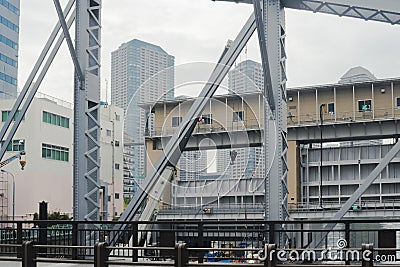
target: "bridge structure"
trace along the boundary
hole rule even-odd
[[[379,80],[342,84],[332,84],[288,89],[288,167],[289,209],[292,219],[321,218],[334,215],[392,147],[399,133],[398,119],[400,118],[397,101],[400,96],[400,79],[384,79]],[[262,219],[264,215],[264,201],[263,173],[257,171],[257,166],[251,166],[256,170],[255,175],[230,177],[231,173],[225,174],[204,175],[192,180],[177,180],[172,183],[170,205],[166,205],[157,215],[160,220],[175,219],[216,219],[251,218]],[[237,150],[249,147],[262,147],[263,122],[263,108],[262,95],[259,91],[254,93],[218,95],[208,102],[203,113],[213,118],[211,123],[198,123],[186,146],[185,151],[218,149],[223,150]],[[396,216],[400,194],[397,176],[400,170],[398,153],[367,191],[357,201],[362,209],[349,213],[345,217],[358,217]],[[154,112],[154,128],[147,130],[147,150],[149,157],[148,164],[152,165],[177,128],[173,121],[184,116],[195,99],[189,98],[181,98],[174,100],[145,104],[141,107]],[[329,106],[322,114],[324,121],[321,127],[319,108],[321,104]],[[359,109],[359,103],[371,100],[369,110]],[[237,166],[243,174],[251,164],[248,159],[243,166]],[[211,208],[214,212],[204,215],[203,208]],[[240,111],[243,115],[240,121],[233,117]],[[319,203],[322,189],[323,208]],[[321,167],[321,140],[323,144]],[[227,168],[236,168],[234,164]]]
[[[207,102],[211,98],[255,30],[257,30],[264,74],[263,102],[264,127],[263,136],[266,161],[264,182],[265,194],[265,218],[271,220],[284,220],[288,218],[287,154],[288,150],[287,139],[287,117],[286,113],[287,101],[286,87],[285,8],[292,8],[394,24],[400,24],[400,8],[396,1],[365,1],[361,3],[349,0],[326,1],[304,0],[266,0],[260,1],[236,0],[230,2],[242,2],[254,5],[254,12],[249,18],[230,47],[225,49],[207,84],[183,120],[177,132],[173,134],[158,162],[148,174],[142,189],[134,197],[120,220],[133,220],[140,206],[145,200],[149,191],[166,168],[171,165],[175,165],[181,154],[180,149],[185,146],[197,123],[197,119]],[[74,216],[76,220],[96,221],[99,217],[99,191],[100,187],[99,176],[99,126],[100,68],[101,34],[101,0],[69,0],[63,13],[58,0],[54,0],[59,20],[43,50],[0,133],[0,139],[5,141],[0,153],[1,158],[19,126],[39,86],[58,50],[63,40],[67,42],[75,68],[75,89],[74,168]],[[376,177],[397,153],[400,148],[399,142],[386,155],[356,192],[353,194],[334,218],[341,218],[373,181]],[[75,19],[76,41],[74,46],[68,30]],[[14,123],[13,118],[21,105],[22,107]],[[270,151],[277,151],[273,156]]]

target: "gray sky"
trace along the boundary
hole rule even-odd
[[[103,0],[102,65],[102,96],[105,100],[105,79],[110,80],[110,65],[111,51],[118,48],[120,44],[135,38],[160,45],[169,53],[175,56],[176,64],[195,62],[216,62],[227,40],[234,38],[252,11],[252,7],[244,4],[213,2],[209,0]],[[379,78],[400,77],[400,27],[376,22],[369,22],[353,19],[293,10],[287,10],[287,49],[288,59],[287,66],[289,87],[329,83],[335,83],[349,68],[360,65],[365,67]],[[19,61],[19,86],[21,89],[52,29],[58,19],[52,0],[21,0],[20,50]],[[73,91],[72,87],[73,67],[65,44],[59,54],[42,85],[40,91],[72,102]],[[260,61],[257,39],[255,34],[248,45],[247,54],[242,53],[240,60],[251,59]],[[400,5],[398,1],[388,0],[391,4]],[[67,1],[61,0],[63,7]]]

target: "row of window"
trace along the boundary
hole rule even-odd
[[[56,160],[68,162],[69,160],[69,148],[47,144],[42,143],[42,158]],[[25,150],[25,140],[20,139],[22,140],[12,140],[8,146],[7,147],[7,151],[12,152],[20,152]],[[1,142],[1,146],[3,146],[4,142],[5,141]]]
[[[69,148],[42,143],[42,158],[56,160],[68,162],[69,160]]]
[[[19,27],[4,17],[2,16],[0,16],[0,23],[1,23],[12,30],[16,32],[19,32]]]
[[[69,118],[68,118],[55,114],[44,111],[43,110],[43,114],[42,118],[43,122],[59,126],[66,128],[69,128]]]
[[[3,35],[0,34],[0,42],[1,42],[12,48],[16,50],[18,49],[18,44],[13,41],[12,40],[8,38]]]
[[[25,149],[25,140],[12,140],[8,146],[6,151],[13,152],[17,152],[24,151]],[[4,142],[3,140],[1,143],[1,146],[3,146]]]
[[[12,59],[13,58],[10,58],[6,56],[5,55],[0,53],[0,60],[4,62],[9,65],[14,66],[12,67],[17,67],[17,61]]]
[[[17,80],[13,77],[8,75],[1,72],[0,73],[0,80],[2,80],[8,83],[16,86],[17,84]]]
[[[0,0],[0,4],[2,5],[17,15],[19,15],[19,9],[15,6],[6,0]]]
[[[213,121],[212,114],[204,114],[200,116],[199,122],[200,124],[205,125],[209,125],[213,123]],[[244,111],[234,111],[233,114],[232,121],[235,122],[239,122],[244,120]],[[182,117],[172,117],[172,127],[178,127],[182,121]]]
[[[12,112],[10,111],[2,111],[2,122],[4,122],[8,119],[9,115]],[[16,119],[19,115],[20,111],[17,111],[13,119],[15,121]],[[21,119],[25,120],[25,116]]]

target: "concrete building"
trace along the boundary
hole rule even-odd
[[[2,0],[0,3],[0,99],[15,98],[17,94],[18,59],[19,35],[20,0]]]
[[[123,192],[123,110],[112,105],[102,104],[100,111],[101,132],[100,137],[100,161],[101,165],[100,172],[100,176],[102,183],[101,197],[100,197],[102,206],[101,211],[103,212],[102,217],[111,220],[116,217],[119,217],[124,209]]]
[[[72,104],[38,92],[14,137],[13,142],[3,159],[7,159],[22,150],[26,151],[26,165],[25,170],[21,170],[17,160],[2,168],[3,172],[0,180],[6,181],[8,188],[8,215],[11,215],[12,183],[11,178],[15,175],[15,214],[17,219],[26,218],[38,211],[38,202],[45,201],[49,203],[49,211],[59,211],[65,213],[72,214],[73,136],[73,113]],[[101,120],[101,148],[100,152],[101,162],[100,175],[104,187],[102,191],[103,198],[101,211],[109,220],[123,212],[123,201],[122,197],[123,189],[123,172],[122,168],[123,160],[122,132],[123,128],[123,110],[115,107],[103,105],[100,112]],[[2,100],[0,105],[2,117],[0,125],[1,128],[14,104],[14,100]]]
[[[139,103],[153,103],[157,101],[162,101],[174,99],[174,57],[170,55],[159,46],[135,39],[121,45],[118,49],[112,52],[111,81],[111,100],[114,105],[124,109],[125,115],[125,156],[124,164],[125,176],[124,187],[124,199],[130,199],[137,189],[145,175],[145,160],[144,133],[146,126],[148,112],[139,108]],[[152,127],[150,118],[148,128]]]
[[[344,84],[340,83],[287,89],[288,107],[288,173],[289,207],[293,218],[305,218],[323,216],[318,212],[321,189],[323,206],[335,212],[345,202],[387,153],[399,136],[400,126],[397,122],[400,117],[400,79],[380,79]],[[202,219],[201,207],[213,207],[216,211],[207,217],[215,219],[230,218],[263,218],[264,192],[263,183],[264,175],[256,174],[246,179],[246,175],[240,179],[232,175],[229,179],[219,177],[197,181],[197,187],[191,182],[178,182],[172,193],[172,201],[183,206],[200,206],[197,211],[188,209],[175,212],[171,209],[159,212],[159,219]],[[262,145],[263,113],[262,93],[249,93],[238,95],[225,95],[215,96],[206,106],[203,114],[212,114],[213,122],[207,125],[198,124],[185,150],[210,149],[225,149],[232,144],[236,148],[252,146],[256,147]],[[389,164],[363,196],[359,200],[360,205],[366,208],[358,213],[346,216],[366,217],[376,216],[376,210],[398,205],[400,201],[399,181],[400,167],[400,155],[397,155]],[[167,142],[174,130],[172,126],[172,116],[184,116],[195,99],[187,99],[183,101],[167,101],[158,104],[154,107],[155,125],[158,130],[147,136],[149,155],[161,148],[161,142]],[[232,115],[244,110],[243,120],[232,122]],[[323,112],[324,123],[321,127],[319,108],[321,104],[325,105]],[[251,213],[243,208],[243,203],[254,208]],[[321,130],[322,132],[322,169],[320,153]],[[322,176],[322,186],[319,180]],[[315,214],[310,214],[311,209]]]

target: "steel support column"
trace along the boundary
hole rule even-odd
[[[265,104],[264,109],[266,122],[264,131],[265,153],[266,158],[265,163],[266,174],[265,189],[266,198],[265,199],[265,219],[275,221],[279,220],[282,221],[288,219],[287,201],[288,194],[287,181],[287,162],[286,158],[287,150],[287,142],[286,138],[287,134],[286,97],[286,63],[285,40],[285,12],[280,0],[264,0],[264,4],[263,8],[265,33],[268,50],[270,68],[272,85],[276,106],[276,111],[272,114]],[[278,240],[273,240],[281,247],[283,239]]]
[[[99,220],[99,190],[100,186],[99,171],[99,136],[100,132],[99,117],[100,85],[100,65],[101,17],[101,0],[76,0],[76,41],[75,48],[78,59],[84,75],[84,80],[83,85],[75,72],[74,98],[74,166],[73,189],[73,216],[74,220],[85,221],[95,221]]]

